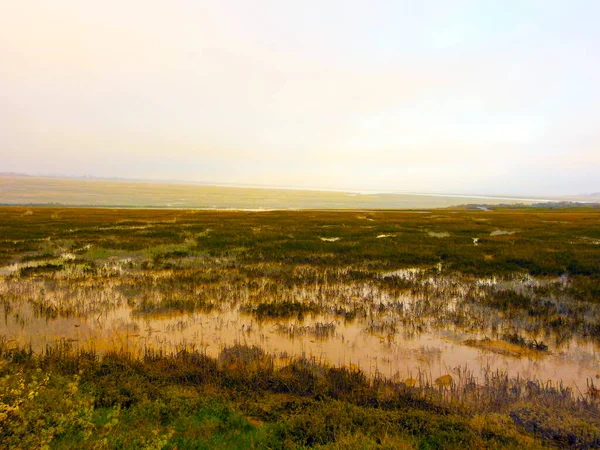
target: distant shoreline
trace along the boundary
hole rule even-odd
[[[112,182],[158,184],[163,185],[177,185],[201,187],[217,187],[247,189],[254,189],[311,192],[340,193],[350,195],[398,195],[458,198],[494,199],[498,200],[544,202],[557,201],[570,197],[584,198],[584,195],[550,195],[546,196],[512,195],[504,195],[456,193],[417,192],[398,190],[364,189],[351,189],[297,186],[285,186],[258,184],[206,182],[187,180],[170,180],[109,177],[53,175],[49,174],[37,175],[33,174],[0,172],[0,178],[14,178],[68,180],[87,182]]]
[[[472,209],[505,206],[532,205],[554,207],[594,204],[594,198],[583,199],[570,197],[546,198],[455,194],[374,192],[370,193],[261,187],[249,187],[122,180],[110,180],[9,175],[0,175],[0,205],[8,206],[146,209],[181,209],[217,211],[247,211],[251,212],[289,210],[329,210],[333,211],[346,210],[358,211],[391,210],[425,210],[454,207]]]

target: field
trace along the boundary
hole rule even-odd
[[[0,443],[9,448],[252,448],[537,448],[547,446],[592,448],[600,445],[600,211],[586,208],[555,210],[532,209],[477,211],[438,209],[427,211],[223,211],[26,207],[0,207],[0,303],[4,312],[0,326]]]

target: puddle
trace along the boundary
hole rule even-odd
[[[495,236],[508,235],[512,235],[516,233],[515,231],[497,230],[495,230],[490,233],[490,236]]]
[[[315,325],[324,322],[310,320],[301,322],[259,321],[249,316],[233,312],[196,313],[185,316],[168,316],[140,317],[132,316],[126,307],[103,315],[96,320],[56,319],[51,322],[51,328],[43,319],[30,319],[24,327],[5,318],[6,336],[15,342],[33,342],[38,350],[58,340],[69,342],[76,348],[93,348],[100,351],[117,348],[141,354],[144,348],[158,348],[169,351],[176,351],[184,347],[199,349],[216,358],[224,347],[236,344],[257,345],[273,355],[286,357],[309,356],[332,365],[353,365],[372,375],[378,373],[400,381],[419,373],[436,378],[459,367],[467,367],[481,375],[486,368],[493,367],[515,375],[534,377],[543,380],[560,380],[584,388],[586,378],[593,377],[598,373],[599,355],[585,353],[585,357],[575,362],[565,354],[542,356],[538,354],[521,356],[517,358],[458,343],[443,332],[426,333],[411,339],[402,338],[402,333],[396,336],[367,333],[360,322],[344,323],[340,320],[327,323],[335,325],[335,332],[320,338],[309,332],[281,333],[281,327],[299,330],[315,329]]]
[[[580,237],[580,239],[586,243],[592,244],[595,245],[600,245],[600,239],[596,239],[588,237]]]
[[[450,233],[446,232],[438,232],[428,231],[427,234],[431,237],[442,238],[449,237],[450,235]]]

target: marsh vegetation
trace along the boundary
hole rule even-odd
[[[391,448],[486,447],[535,447],[548,444],[592,447],[600,444],[598,410],[600,362],[600,213],[593,210],[362,212],[289,211],[251,212],[29,208],[0,208],[1,375],[0,441],[18,443],[61,391],[71,393],[62,400],[76,406],[76,417],[66,416],[67,405],[57,401],[43,422],[47,433],[36,436],[58,449],[83,445],[111,448],[294,447],[310,446]]]

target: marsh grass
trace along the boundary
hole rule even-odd
[[[284,339],[314,338],[321,343],[343,338],[348,323],[389,345],[440,331],[468,336],[482,352],[508,351],[509,358],[544,358],[557,350],[568,352],[573,342],[600,343],[600,254],[595,243],[600,217],[598,211],[439,211],[429,216],[404,212],[346,212],[284,211],[263,213],[39,208],[0,208],[0,302],[5,326],[17,323],[19,336],[28,334],[30,341],[0,341],[2,389],[19,392],[2,398],[5,420],[0,422],[0,443],[15,447],[28,435],[32,446],[119,448],[285,448],[352,445],[379,448],[463,448],[536,447],[543,444],[584,448],[598,447],[598,388],[590,378],[584,392],[552,382],[520,378],[489,368],[482,377],[462,366],[440,373],[422,371],[402,381],[351,366],[334,367],[309,355],[293,355],[283,364],[261,347],[229,344],[213,357],[184,345],[172,352],[163,347],[131,346],[121,339],[99,351],[85,347],[72,337],[47,346],[34,342],[34,323],[51,330],[55,322],[77,318],[76,325],[92,322],[102,329],[104,317],[117,309],[126,311],[130,320],[176,317],[169,329],[180,330],[190,327],[196,314],[229,315],[242,314]],[[518,230],[518,234],[491,234],[496,230]],[[445,233],[443,238],[431,238],[426,231]],[[28,393],[36,389],[45,392],[31,400]],[[334,242],[320,240],[322,236],[341,238]],[[37,422],[43,432],[31,433]],[[38,378],[37,369],[51,378]]]
[[[1,345],[0,388],[10,393],[1,399],[0,441],[14,446],[35,423],[37,429],[27,442],[60,448],[74,444],[104,448],[133,448],[151,443],[162,448],[195,448],[199,445],[214,446],[295,447],[342,444],[351,436],[376,442],[401,442],[408,447],[433,445],[439,448],[524,446],[530,449],[545,444],[590,448],[600,444],[600,424],[597,399],[592,395],[575,392],[562,385],[511,377],[502,372],[489,370],[481,380],[465,367],[434,380],[426,374],[420,374],[416,383],[393,382],[381,377],[370,378],[356,369],[328,366],[311,359],[296,359],[277,367],[272,357],[259,348],[240,345],[224,348],[216,359],[194,350],[183,349],[171,354],[149,349],[137,356],[121,352],[110,352],[101,356],[92,352],[76,352],[66,343],[37,355],[25,348],[11,348]],[[46,418],[39,419],[42,410]]]

